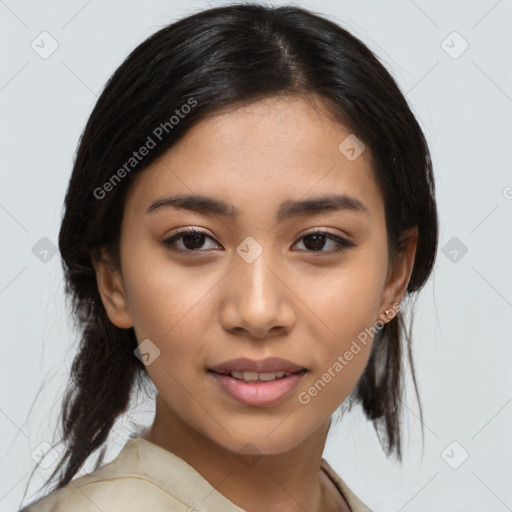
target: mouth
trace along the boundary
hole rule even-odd
[[[255,360],[244,357],[229,360],[208,369],[221,375],[230,375],[240,380],[259,380],[262,375],[261,380],[272,380],[295,373],[306,370],[306,368],[300,365],[284,359],[276,357],[271,357],[261,360]]]
[[[229,371],[219,372],[210,369],[207,371],[223,376],[229,376],[237,380],[245,382],[252,382],[256,381],[269,382],[285,379],[293,375],[306,373],[307,369],[303,369],[292,372],[279,371],[271,372],[263,372],[241,371],[233,370]]]
[[[257,407],[273,406],[283,401],[293,393],[307,372],[306,368],[293,372],[283,372],[285,371],[259,373],[259,372],[238,371],[234,370],[222,373],[212,370],[207,371],[212,377],[215,385],[215,389],[218,389],[223,397],[235,402],[239,405]]]

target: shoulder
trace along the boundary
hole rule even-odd
[[[171,512],[187,512],[189,507],[178,499],[170,495],[153,482],[140,475],[128,475],[111,479],[91,480],[89,474],[69,483],[64,487],[55,491],[23,508],[20,512],[89,512],[120,512],[140,512],[140,510],[165,510]]]

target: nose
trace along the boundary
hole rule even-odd
[[[225,330],[233,334],[243,334],[260,339],[272,336],[283,336],[291,331],[296,321],[296,315],[293,305],[294,301],[293,286],[287,282],[282,270],[265,255],[271,251],[264,251],[255,261],[248,263],[236,255],[233,268],[224,279],[224,285],[220,317],[221,324]]]

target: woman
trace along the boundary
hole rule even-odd
[[[394,80],[365,45],[339,26],[303,8],[236,4],[198,12],[161,29],[136,48],[110,78],[82,134],[67,194],[59,241],[68,293],[82,329],[81,345],[72,368],[72,380],[62,408],[63,441],[68,448],[50,480],[61,470],[58,483],[49,495],[24,509],[33,512],[70,510],[283,511],[369,511],[322,457],[332,414],[342,404],[360,403],[380,434],[385,452],[400,459],[400,411],[403,355],[412,363],[410,337],[403,337],[402,300],[421,289],[432,271],[437,245],[438,225],[431,160],[424,135]],[[150,380],[157,390],[154,424],[133,436],[113,462],[101,466],[105,446],[92,473],[72,480],[89,455],[103,446],[116,419],[127,410],[134,390]]]

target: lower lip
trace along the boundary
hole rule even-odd
[[[211,371],[209,372],[228,395],[244,405],[255,406],[263,406],[274,405],[289,396],[300,381],[306,372],[304,371],[291,374],[286,377],[272,381],[250,381],[248,382],[236,379],[228,375],[223,375]]]

